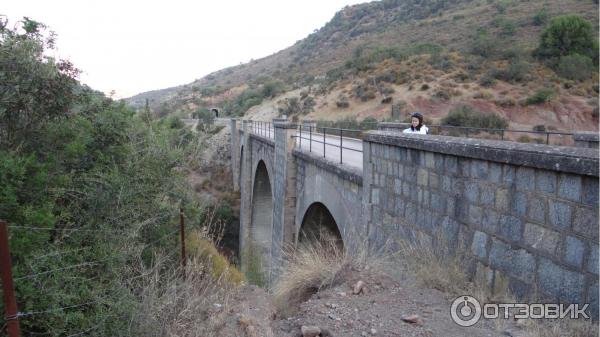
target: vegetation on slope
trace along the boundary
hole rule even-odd
[[[410,103],[420,95],[433,102],[447,102],[451,107],[439,107],[443,115],[454,107],[475,103],[472,99],[492,103],[492,111],[507,116],[520,105],[527,106],[526,99],[539,89],[550,88],[554,91],[555,111],[580,109],[581,101],[592,102],[597,95],[597,32],[597,4],[592,1],[547,1],[543,3],[521,0],[389,1],[373,2],[346,7],[337,13],[330,22],[291,47],[268,57],[242,65],[221,70],[183,87],[174,98],[158,104],[169,113],[190,114],[196,109],[209,106],[222,107],[226,113],[238,117],[270,96],[261,93],[271,83],[278,83],[281,92],[302,88],[302,95],[281,100],[278,111],[282,114],[320,118],[310,112],[325,111],[328,119],[339,119],[368,106],[371,112],[358,117],[380,117],[375,111],[383,109],[386,103],[400,106],[400,110],[414,108]],[[597,103],[583,103],[586,111],[577,118],[589,121],[597,116]],[[559,45],[564,40],[556,30],[578,35],[573,46]],[[534,106],[523,110],[527,115],[536,110]],[[472,91],[482,93],[472,98]],[[559,18],[567,13],[567,19]]]
[[[27,335],[39,334],[58,336],[77,334],[110,336],[139,335],[149,322],[134,317],[144,306],[148,277],[156,276],[152,284],[159,292],[184,281],[167,275],[181,275],[175,271],[179,259],[177,228],[179,207],[184,208],[188,229],[205,227],[204,217],[184,177],[183,170],[189,157],[198,155],[197,136],[175,119],[156,119],[144,113],[137,114],[122,103],[118,103],[80,84],[77,79],[78,71],[67,61],[46,56],[53,46],[54,37],[41,23],[25,18],[19,27],[12,29],[3,21],[0,26],[0,157],[0,218],[10,225],[10,247],[21,329]],[[6,321],[0,321],[3,330]]]

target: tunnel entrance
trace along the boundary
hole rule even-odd
[[[216,108],[212,108],[211,110],[214,115],[215,118],[219,118],[219,110]]]
[[[311,205],[307,210],[304,216],[298,238],[299,245],[300,244],[317,241],[331,242],[340,249],[344,248],[342,236],[332,215],[324,204],[317,202]]]
[[[268,173],[264,162],[260,161],[257,167],[254,182],[252,198],[252,211],[249,237],[250,237],[247,254],[248,268],[247,277],[251,283],[259,285],[265,285],[271,264],[272,219],[273,207],[273,202],[272,191]]]

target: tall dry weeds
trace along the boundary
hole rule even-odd
[[[334,237],[322,237],[318,240],[308,240],[296,247],[289,248],[284,250],[285,263],[281,273],[272,289],[275,304],[279,312],[284,316],[293,313],[295,307],[300,303],[306,300],[313,294],[325,288],[334,286],[344,281],[343,274],[347,271],[358,273],[368,269],[370,274],[383,272],[389,261],[389,256],[369,250],[366,242],[362,244],[350,254],[339,244],[339,240]]]
[[[477,299],[482,303],[515,303],[519,302],[511,291],[505,278],[497,276],[491,289],[484,275],[469,276],[466,270],[472,259],[467,248],[461,245],[454,245],[441,233],[436,233],[432,241],[427,239],[397,240],[400,248],[398,257],[420,285],[430,288],[438,289],[451,297],[459,295],[469,294]],[[526,332],[528,337],[591,337],[599,336],[598,323],[591,320],[576,319],[547,320],[529,319],[520,321],[521,328]],[[494,321],[496,330],[504,332],[508,328],[514,325],[514,319],[498,319]],[[521,301],[528,301],[534,304],[539,296],[535,290],[528,298]]]

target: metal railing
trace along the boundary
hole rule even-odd
[[[296,145],[302,150],[307,149],[309,153],[313,152],[318,153],[324,158],[328,157],[333,160],[339,161],[340,164],[344,164],[344,150],[350,151],[358,153],[362,153],[362,144],[358,147],[351,147],[352,140],[356,140],[361,141],[363,137],[363,130],[311,126],[297,125],[297,133],[294,137],[296,138]],[[331,147],[337,148],[333,152]],[[330,147],[329,152],[326,148]],[[360,161],[362,162],[362,157]]]
[[[271,122],[254,121],[250,121],[250,132],[256,135],[266,138],[270,139],[274,139],[274,130]]]

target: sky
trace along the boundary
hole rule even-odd
[[[12,0],[4,3],[0,8],[0,15],[6,16],[13,24],[25,16],[45,24],[57,34],[57,56],[68,59],[83,71],[79,79],[91,87],[109,94],[114,89],[116,98],[124,98],[142,92],[186,84],[217,70],[264,57],[291,46],[328,22],[335,13],[347,5],[366,2],[353,0],[273,0],[252,0],[248,1],[210,0],[185,1],[180,0],[146,1],[110,0],[98,1],[36,0]]]

